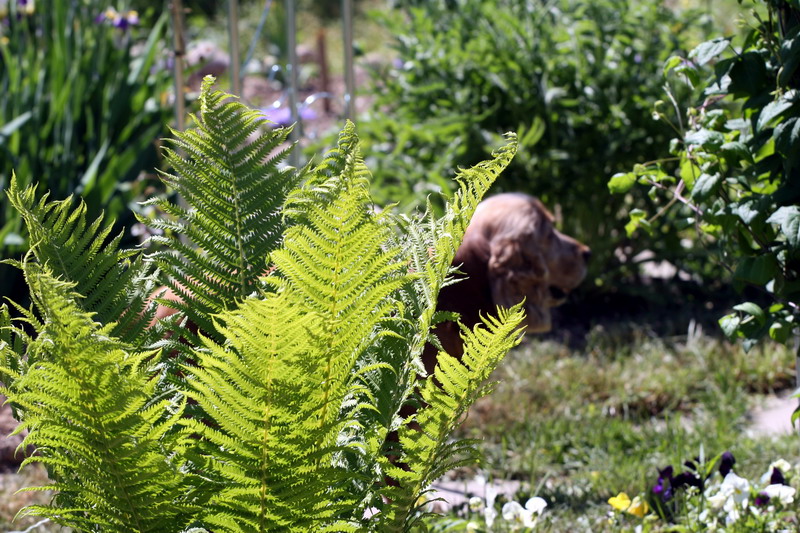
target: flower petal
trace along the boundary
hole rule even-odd
[[[629,497],[626,493],[622,492],[616,496],[609,499],[608,502],[611,506],[620,511],[624,511],[628,509],[631,505],[631,501]]]

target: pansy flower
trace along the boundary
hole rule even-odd
[[[731,471],[736,461],[733,455],[730,451],[725,451],[722,455],[720,459],[720,463],[719,470],[720,474],[724,477],[728,475]]]
[[[632,501],[626,493],[622,492],[616,496],[609,499],[608,502],[613,508],[619,511],[626,512],[642,519],[649,511],[649,505],[637,495]]]
[[[112,7],[109,7],[95,18],[95,23],[108,23],[122,30],[126,30],[131,26],[138,25],[140,22],[139,16],[137,11],[131,10],[121,13]]]
[[[501,510],[503,518],[508,522],[528,528],[532,528],[536,526],[537,520],[547,506],[546,500],[539,497],[529,498],[524,507],[515,501],[509,502],[504,505]]]
[[[769,503],[770,499],[769,495],[764,492],[760,492],[754,499],[754,504],[756,507],[763,508]]]
[[[792,487],[782,484],[771,484],[763,489],[762,493],[769,497],[770,500],[774,500],[780,502],[780,504],[785,506],[794,502],[794,497],[796,493],[796,489]]]

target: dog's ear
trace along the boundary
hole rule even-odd
[[[494,238],[490,244],[490,256],[488,264],[488,273],[494,304],[509,307],[518,303],[525,297],[530,295],[532,288],[537,285],[546,286],[548,275],[548,270],[546,260],[535,245],[534,240],[529,234],[526,238],[521,235],[510,236],[506,235]]]

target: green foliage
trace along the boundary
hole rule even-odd
[[[152,353],[141,351],[110,335],[112,327],[103,327],[75,302],[80,296],[72,290],[75,285],[57,279],[45,268],[36,263],[25,264],[26,277],[41,320],[30,320],[36,331],[36,338],[27,343],[20,371],[5,365],[0,369],[11,386],[2,390],[12,403],[21,422],[15,432],[30,431],[22,443],[36,446],[40,453],[27,458],[23,464],[42,463],[47,467],[52,483],[47,488],[59,491],[51,505],[26,507],[22,513],[46,516],[84,531],[175,531],[188,520],[193,501],[200,493],[191,490],[187,477],[181,470],[186,460],[183,451],[190,442],[187,432],[173,430],[180,420],[183,409],[181,398],[155,398],[156,381],[152,379]],[[3,361],[19,358],[7,344],[0,344]]]
[[[102,324],[113,324],[112,334],[127,342],[147,343],[149,336],[147,325],[152,318],[154,309],[146,303],[150,293],[155,287],[152,265],[144,262],[140,250],[119,250],[121,234],[109,239],[113,228],[109,223],[104,226],[103,216],[99,217],[87,227],[86,214],[88,208],[82,200],[75,209],[71,198],[61,201],[48,201],[49,193],[37,201],[35,184],[20,191],[18,180],[13,175],[7,195],[10,204],[24,220],[32,243],[31,252],[41,264],[46,264],[51,275],[74,283],[76,292],[84,297],[78,305],[85,310],[90,310]],[[10,264],[22,265],[9,260]]]
[[[14,170],[23,189],[35,180],[60,199],[77,192],[86,199],[90,218],[96,218],[103,210],[114,219],[123,215],[136,192],[132,182],[142,170],[153,168],[156,162],[155,140],[162,136],[171,111],[161,102],[169,83],[168,71],[155,70],[167,20],[166,15],[155,21],[140,50],[135,53],[139,32],[135,27],[124,30],[94,20],[108,8],[108,3],[97,0],[83,0],[72,2],[4,2],[0,39],[0,187],[7,188]],[[20,253],[28,245],[18,213],[3,200],[0,204],[0,260]],[[20,280],[4,271],[0,285],[3,294],[9,294]]]
[[[184,299],[183,316],[152,328],[156,334],[172,329],[172,340],[154,342],[144,334],[121,338],[118,323],[132,313],[149,319],[148,304],[121,313],[94,310],[94,288],[83,272],[100,265],[102,289],[114,296],[123,285],[131,295],[152,287],[151,275],[125,275],[141,261],[136,252],[118,250],[118,239],[85,251],[82,242],[108,236],[101,219],[86,227],[83,204],[36,202],[32,189],[9,191],[41,244],[21,263],[33,295],[33,309],[21,310],[28,329],[11,323],[6,308],[0,309],[0,366],[8,398],[40,454],[25,461],[44,463],[58,493],[51,506],[29,507],[23,512],[48,516],[60,524],[86,531],[241,531],[410,531],[422,516],[416,504],[431,482],[447,470],[475,457],[474,442],[450,439],[470,404],[491,390],[484,381],[519,338],[520,305],[463,332],[466,353],[460,361],[441,353],[434,374],[426,377],[419,358],[436,321],[436,296],[451,272],[450,263],[477,204],[516,151],[513,137],[489,160],[459,174],[460,187],[440,219],[430,211],[418,218],[375,211],[369,191],[369,175],[351,122],[342,131],[338,145],[319,166],[301,171],[277,167],[284,153],[268,158],[289,132],[270,129],[256,136],[261,117],[224,94],[211,91],[212,80],[205,80],[196,130],[176,134],[175,144],[188,155],[167,150],[176,173],[163,178],[186,197],[187,208],[154,199],[169,217],[151,222],[168,235],[154,239],[166,248],[146,258]],[[400,409],[423,399],[415,417],[400,417]],[[300,176],[308,176],[302,188],[292,190]],[[179,349],[185,357],[177,358],[166,350]]]
[[[668,95],[676,107],[677,123],[672,124],[679,136],[670,142],[671,157],[636,167],[629,174],[614,176],[609,184],[612,192],[625,193],[638,183],[649,186],[652,195],[668,197],[657,213],[633,212],[627,230],[630,235],[640,227],[649,230],[662,215],[681,221],[714,246],[717,259],[731,272],[738,287],[751,286],[762,292],[761,304],[750,301],[733,307],[734,312],[719,320],[724,333],[732,338],[742,338],[747,348],[766,335],[785,343],[796,328],[800,298],[800,211],[797,206],[800,201],[800,109],[798,97],[800,89],[800,9],[795,4],[766,2],[766,14],[752,13],[751,30],[741,43],[719,38],[699,45],[685,58],[672,57],[664,67],[665,73],[697,87],[699,102],[685,110],[686,123],[671,91]],[[674,177],[662,169],[664,161],[678,159],[680,172]],[[671,121],[659,101],[654,113],[664,121]]]
[[[615,248],[629,245],[672,253],[680,250],[676,230],[634,243],[622,243],[616,229],[630,207],[648,208],[652,201],[641,191],[628,198],[609,198],[604,178],[622,168],[654,158],[671,133],[668,127],[650,119],[649,103],[661,94],[660,66],[672,51],[681,50],[705,16],[695,12],[675,13],[659,2],[627,0],[533,2],[518,0],[455,0],[427,2],[396,2],[403,10],[387,13],[382,22],[396,37],[397,67],[376,80],[377,110],[358,125],[372,142],[364,148],[382,198],[399,202],[402,209],[418,205],[430,192],[452,188],[445,178],[455,167],[471,165],[484,158],[501,133],[511,130],[518,132],[521,150],[498,184],[498,189],[526,191],[539,197],[548,205],[561,208],[563,230],[593,245],[593,275],[613,276],[620,259],[613,254]]]
[[[187,206],[177,205],[162,197],[153,198],[146,203],[157,206],[166,216],[160,219],[142,220],[164,235],[153,235],[152,242],[164,247],[149,258],[168,277],[166,283],[176,293],[186,297],[186,303],[177,305],[185,316],[209,336],[216,331],[211,317],[226,308],[232,307],[256,290],[259,278],[267,267],[267,258],[279,245],[284,229],[280,208],[290,189],[298,185],[302,174],[289,167],[279,168],[289,149],[277,150],[288,136],[290,129],[280,129],[247,141],[264,123],[263,116],[235,101],[223,103],[230,96],[211,89],[212,79],[206,78],[200,100],[201,118],[195,117],[196,129],[175,133],[164,153],[175,174],[162,174],[163,181],[179,194]]]

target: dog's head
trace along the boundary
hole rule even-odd
[[[589,247],[555,229],[553,216],[538,199],[524,194],[502,194],[488,199],[480,205],[471,222],[470,228],[481,233],[482,239],[488,246],[489,257],[487,267],[487,272],[493,303],[500,306],[509,307],[525,300],[527,318],[525,326],[528,332],[537,333],[549,331],[551,327],[550,308],[563,304],[569,292],[578,286],[585,276],[590,252]]]

